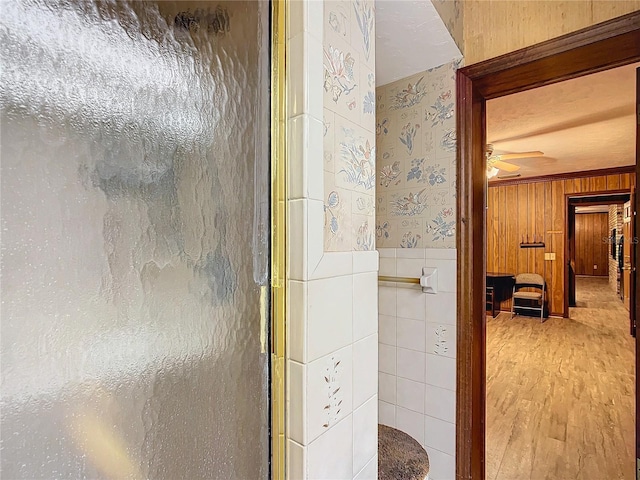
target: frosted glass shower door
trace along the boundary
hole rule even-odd
[[[258,479],[269,475],[269,347],[261,344],[261,298],[268,298],[269,47],[268,3],[260,1],[201,2],[156,2],[132,0],[13,0],[0,5],[2,282],[1,287],[1,477],[9,479],[63,478]]]

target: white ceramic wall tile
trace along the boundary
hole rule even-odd
[[[426,356],[426,383],[435,386],[455,391],[456,389],[456,360],[448,357],[443,357],[438,355],[428,354]]]
[[[444,453],[432,448],[426,448],[429,457],[430,463],[429,480],[453,480],[456,478],[455,473],[455,460],[454,456]]]
[[[289,199],[298,199],[307,197],[304,193],[304,188],[307,183],[308,176],[306,171],[307,163],[305,155],[307,151],[307,139],[309,116],[304,113],[288,120],[288,131],[287,129],[289,151],[288,160],[289,165],[288,178],[288,193]]]
[[[323,49],[323,45],[321,40],[312,36],[307,35],[306,39],[307,45],[307,62],[306,67],[308,71],[307,84],[308,100],[308,112],[318,120],[322,122],[323,114],[323,97],[318,93],[323,91],[324,71],[323,60],[324,56]],[[320,155],[320,165],[322,165],[322,147],[317,151]]]
[[[288,429],[291,439],[300,444],[304,445],[306,438],[306,426],[305,417],[307,405],[306,404],[306,376],[305,374],[306,366],[297,362],[289,361],[287,370],[288,380],[288,413],[287,420],[289,425]]]
[[[380,269],[379,274],[386,276],[396,276],[396,258],[390,258],[380,257]]]
[[[455,392],[450,390],[430,385],[426,385],[425,398],[425,413],[431,416],[454,424],[456,420],[456,405]]]
[[[308,276],[308,257],[307,240],[308,210],[308,200],[304,199],[288,201],[288,209],[289,225],[291,227],[287,229],[288,241],[290,247],[288,263],[289,274],[289,278],[293,280],[307,280]]]
[[[288,8],[287,17],[287,38],[289,39],[295,37],[300,34],[305,30],[307,18],[306,6],[307,2],[301,1],[292,1],[287,4]]]
[[[422,382],[418,382],[399,377],[397,379],[397,406],[405,408],[420,413],[424,413],[425,397],[425,384]]]
[[[425,267],[434,267],[438,269],[438,292],[456,292],[457,288],[456,284],[457,280],[457,269],[456,260],[433,260],[425,260]]]
[[[397,316],[400,317],[421,320],[425,320],[426,315],[425,312],[426,299],[427,295],[419,288],[397,288]]]
[[[317,272],[325,259],[324,250],[324,229],[324,203],[320,200],[309,199],[308,203],[307,244],[307,270],[309,279],[326,278],[318,275]],[[349,269],[345,274],[352,272]],[[334,275],[340,275],[339,272]]]
[[[355,274],[362,273],[379,272],[379,253],[375,250],[371,251],[353,251],[353,273]]]
[[[378,338],[375,333],[353,344],[353,409],[356,409],[366,401],[377,394],[378,388],[378,370],[377,366],[378,352]]]
[[[396,317],[387,315],[378,315],[379,321],[378,325],[379,331],[379,343],[387,345],[396,345]]]
[[[323,39],[323,24],[316,19],[322,18],[323,12],[323,2],[315,0],[306,0],[306,21],[305,28],[309,33],[312,36],[320,41]]]
[[[378,405],[378,422],[381,424],[393,427],[395,427],[396,421],[396,405],[379,400]]]
[[[303,113],[308,113],[309,108],[307,98],[309,94],[307,91],[307,77],[309,72],[305,65],[306,57],[308,57],[305,44],[306,34],[302,32],[287,41],[288,60],[292,66],[296,64],[297,68],[288,68],[286,74],[287,78],[288,110],[288,117],[292,118]]]
[[[396,375],[399,377],[406,378],[418,382],[425,383],[425,361],[426,353],[397,347],[396,354]]]
[[[308,282],[308,304],[307,351],[308,361],[312,361],[352,343],[352,315],[353,299],[352,280],[351,276],[346,276],[328,279],[316,280]]]
[[[349,415],[310,444],[307,448],[307,472],[309,480],[325,480],[329,479],[342,480],[351,480],[353,477],[353,434],[352,415]]]
[[[426,248],[424,250],[426,259],[456,260],[457,258],[457,250],[449,248]]]
[[[310,274],[310,279],[316,279],[331,278],[339,276],[351,275],[353,272],[353,252],[322,252],[322,249],[320,252],[321,257],[317,265]],[[321,232],[317,238],[319,238],[321,243],[324,234]]]
[[[289,336],[287,344],[289,348],[289,359],[304,363],[306,360],[306,337],[307,315],[307,286],[306,282],[294,281],[288,281],[288,286],[289,308],[288,312],[289,318],[289,327],[287,331]]]
[[[305,381],[307,390],[306,399],[306,436],[301,443],[307,445],[320,435],[331,429],[352,411],[351,407],[353,400],[353,370],[352,345],[349,346],[319,359],[308,364],[306,371],[307,375]]]
[[[397,316],[397,304],[396,293],[397,289],[395,287],[385,286],[380,286],[378,290],[378,302],[379,306],[378,308],[379,314],[393,316]]]
[[[425,249],[421,248],[397,248],[396,251],[396,257],[399,259],[425,259]]]
[[[378,457],[376,454],[369,462],[356,476],[354,480],[378,480]]]
[[[448,422],[425,415],[425,436],[424,445],[451,455],[455,455],[455,424]]]
[[[397,266],[396,268],[398,276],[407,277],[420,277],[422,273],[422,269],[425,264],[425,260],[421,258],[397,258]]]
[[[288,471],[287,478],[293,480],[305,480],[306,478],[305,472],[306,458],[306,449],[299,444],[291,440],[288,441],[287,469]]]
[[[380,372],[378,385],[379,385],[378,393],[379,399],[385,402],[395,405],[397,397],[396,394],[396,376],[383,373]]]
[[[353,412],[353,472],[354,476],[358,474],[377,453],[378,439],[377,431],[378,421],[378,402],[377,395],[375,395]]]
[[[322,40],[323,29],[322,23],[316,20],[322,17],[323,2],[314,0],[295,0],[287,3],[289,8],[287,17],[288,23],[288,38],[291,38],[303,32],[307,32],[318,40]]]
[[[425,352],[426,343],[425,328],[425,321],[421,320],[408,319],[404,318],[397,318],[396,329],[397,327],[397,346],[400,347]]]
[[[290,167],[288,172],[289,182],[288,194],[290,199],[309,198],[322,201],[324,196],[323,183],[317,180],[323,176],[322,152],[323,126],[320,121],[306,114],[302,114],[293,118],[288,121],[288,143],[290,147],[289,160]]]
[[[378,248],[379,254],[380,254],[380,258],[395,258],[396,256],[396,249],[394,248]]]
[[[316,38],[309,36],[306,32],[302,32],[287,40],[290,65],[296,65],[297,68],[287,69],[288,91],[288,117],[291,118],[306,113],[312,116],[316,119],[321,120],[323,107],[322,96],[313,92],[321,92],[323,80],[323,54],[321,42]]]
[[[396,428],[410,435],[422,445],[424,444],[424,415],[420,413],[397,406],[396,411]]]
[[[439,292],[435,295],[425,295],[426,305],[426,318],[428,322],[435,323],[439,323],[452,325],[456,326],[456,304],[457,306],[456,294],[451,292]]]
[[[378,289],[377,273],[368,273],[353,275],[353,342],[357,341],[378,331],[378,303],[377,299]]]
[[[379,371],[388,374],[392,375],[396,375],[396,348],[397,347],[383,344],[379,344],[378,349],[378,367]]]
[[[455,358],[456,356],[456,327],[452,325],[429,323],[426,324],[427,353],[435,354]]]

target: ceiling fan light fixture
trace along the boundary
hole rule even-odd
[[[494,177],[499,173],[499,169],[495,168],[497,167],[489,166],[487,169],[487,178],[490,179]]]

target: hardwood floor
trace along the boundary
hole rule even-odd
[[[487,400],[486,423],[486,480],[560,479],[603,480],[635,478],[635,395],[634,340],[628,333],[628,312],[603,277],[578,277],[577,282],[577,308],[571,308],[569,319],[550,318],[541,324],[537,318],[515,316],[513,321],[506,312],[487,320]]]

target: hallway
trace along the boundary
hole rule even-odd
[[[577,308],[571,308],[570,319],[550,318],[542,324],[534,318],[516,317],[511,321],[509,313],[502,313],[495,319],[487,318],[487,356],[486,475],[487,480],[556,479],[634,479],[634,350],[634,340],[629,334],[628,313],[609,286],[606,278],[577,277]]]

